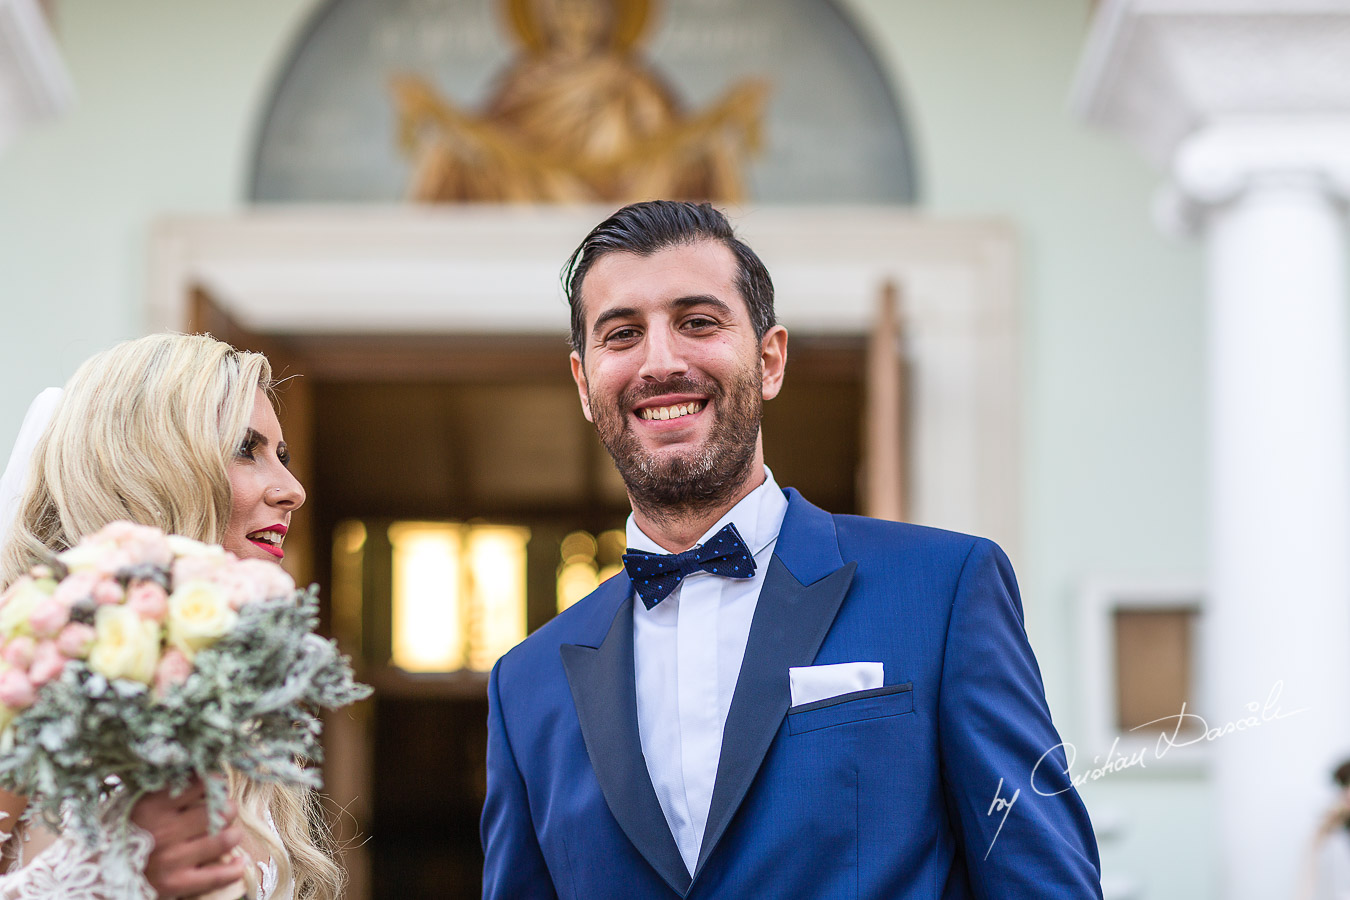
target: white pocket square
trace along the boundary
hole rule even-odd
[[[858,691],[882,687],[884,680],[883,664],[879,662],[851,662],[836,664],[789,668],[791,703],[794,707]]]

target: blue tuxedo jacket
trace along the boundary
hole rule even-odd
[[[490,678],[486,800],[481,826],[485,860],[483,897],[496,900],[734,898],[889,900],[900,898],[1100,898],[1098,855],[1088,816],[1071,784],[1023,624],[1021,605],[1010,564],[996,545],[983,539],[909,525],[824,513],[788,489],[789,506],[760,595],[726,725],[710,812],[698,864],[691,878],[664,819],[641,752],[636,713],[631,583],[621,572],[500,659]],[[886,686],[791,709],[788,667],[881,660]]]

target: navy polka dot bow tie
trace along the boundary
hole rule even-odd
[[[676,554],[647,553],[630,548],[623,556],[624,566],[645,606],[650,609],[666,597],[689,575],[701,571],[732,578],[751,578],[755,573],[756,563],[734,525],[729,523],[701,546]]]

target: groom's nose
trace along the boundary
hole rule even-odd
[[[639,374],[643,379],[660,382],[685,373],[689,369],[686,357],[686,342],[682,341],[677,331],[672,326],[651,326],[644,338],[642,349],[644,356]]]

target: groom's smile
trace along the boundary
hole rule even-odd
[[[650,421],[665,421],[684,418],[699,413],[706,405],[707,400],[696,400],[667,406],[650,406],[638,408],[637,412],[640,418]]]
[[[707,434],[701,434],[697,427],[716,417],[717,413],[710,402],[710,396],[722,393],[719,386],[707,385],[701,394],[682,389],[695,386],[699,383],[689,376],[677,376],[673,383],[650,385],[651,389],[661,391],[657,395],[644,399],[636,399],[633,395],[643,396],[648,390],[631,391],[624,399],[634,419],[633,428],[647,437],[648,446],[674,446],[697,440],[706,440]]]

